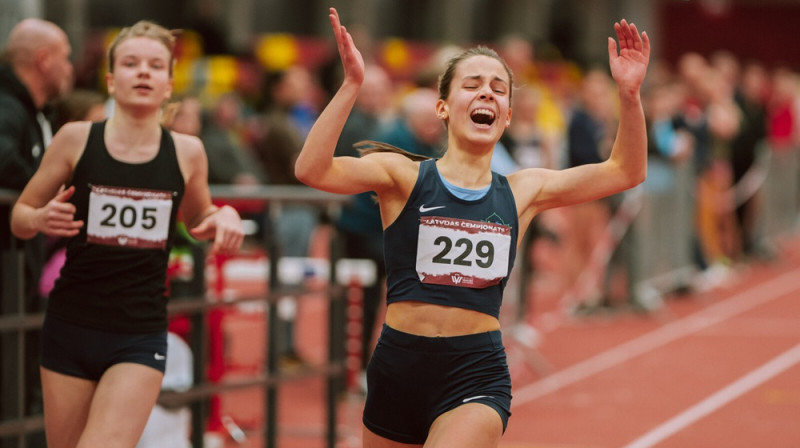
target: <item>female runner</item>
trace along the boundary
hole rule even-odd
[[[363,418],[365,447],[497,447],[510,415],[511,384],[500,334],[499,311],[503,288],[513,264],[517,244],[534,216],[546,209],[594,200],[628,189],[642,182],[646,174],[646,126],[639,94],[650,56],[649,37],[624,20],[614,25],[619,45],[611,38],[607,41],[611,72],[619,88],[620,124],[610,157],[605,162],[563,170],[525,169],[504,177],[490,171],[492,150],[512,118],[509,103],[513,87],[512,73],[496,53],[485,47],[472,48],[453,58],[440,78],[436,111],[448,130],[447,150],[441,158],[419,161],[406,156],[399,149],[371,141],[361,157],[333,157],[335,145],[347,117],[355,101],[364,75],[364,61],[334,8],[329,13],[345,74],[341,87],[316,122],[295,164],[297,178],[315,188],[340,194],[377,193],[383,223],[387,273],[387,306],[385,325],[367,370],[368,391]]]
[[[233,208],[212,206],[207,180],[207,163],[202,143],[195,137],[167,132],[160,124],[161,108],[172,92],[173,35],[162,27],[143,21],[121,31],[109,48],[108,93],[114,98],[114,114],[104,122],[74,122],[65,125],[55,136],[39,167],[12,210],[12,231],[18,238],[30,238],[38,233],[69,238],[65,264],[50,296],[42,333],[41,380],[43,385],[45,430],[49,448],[94,447],[134,447],[159,394],[166,362],[167,320],[165,289],[167,261],[179,212],[196,239],[213,239],[212,251],[235,252],[244,240],[241,220]]]

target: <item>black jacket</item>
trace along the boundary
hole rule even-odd
[[[0,69],[0,188],[21,191],[39,166],[44,149],[44,141],[41,127],[37,119],[38,111],[27,89],[16,76],[12,68],[7,64],[1,64]],[[41,307],[36,303],[38,295],[38,283],[44,261],[44,237],[40,235],[30,240],[22,242],[11,240],[9,223],[11,204],[0,204],[0,251],[8,251],[13,241],[15,248],[24,250],[25,262],[25,278],[24,295],[26,299],[26,307],[30,311],[36,311]],[[0,260],[0,269],[4,268]],[[3,282],[0,277],[0,288]]]
[[[37,118],[38,111],[27,89],[19,80],[9,65],[3,64],[0,68],[0,188],[22,190],[37,168],[44,150],[44,142],[41,128]]]

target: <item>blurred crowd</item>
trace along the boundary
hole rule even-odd
[[[735,262],[773,256],[772,234],[790,229],[797,206],[798,179],[795,158],[800,141],[800,74],[789,67],[766,66],[755,60],[740,61],[734,52],[720,51],[713,54],[684,53],[676,62],[653,60],[643,94],[650,133],[648,179],[644,186],[645,194],[687,193],[691,199],[681,210],[657,210],[663,214],[684,214],[690,222],[686,230],[663,237],[690,248],[692,266],[702,275],[699,287],[715,284]],[[165,107],[164,123],[169,129],[201,137],[208,154],[210,184],[267,185],[297,185],[292,166],[308,131],[340,81],[335,49],[320,45],[315,58],[287,57],[275,43],[258,47],[252,55],[227,55],[225,69],[206,61],[206,75],[186,78],[177,67],[174,101]],[[609,154],[618,122],[613,85],[607,66],[581,67],[571,60],[538,60],[533,43],[511,35],[493,44],[514,71],[513,120],[494,152],[493,169],[504,174],[523,167],[564,168],[603,160]],[[367,62],[366,81],[337,148],[337,155],[358,156],[357,141],[380,140],[424,156],[436,157],[444,146],[445,130],[434,112],[436,77],[448,56],[459,50],[450,44],[429,48],[411,69],[393,70],[376,43],[359,30],[353,30]],[[624,200],[622,196],[542,214],[532,225],[529,266],[533,274],[550,276],[549,284],[564,293],[590,269],[601,270],[600,279],[576,300],[596,304],[636,300],[631,291],[615,293],[615,273],[609,266],[591,267],[596,248],[614,237],[608,232]],[[373,259],[382,266],[380,215],[369,193],[355,197],[333,223],[312,208],[299,206],[282,209],[282,218],[274,224],[284,255],[307,256],[312,233],[321,225],[334,224],[343,235],[348,256]],[[75,65],[75,90],[55,103],[55,130],[65,121],[99,114],[85,110],[103,95],[103,38],[88,41]],[[769,177],[783,198],[778,206],[789,208],[788,223],[771,224],[766,210],[772,210],[763,188]],[[195,72],[205,58],[202,41],[186,39],[192,32],[185,32],[180,54],[191,59]],[[618,241],[610,243],[606,265],[618,260]],[[644,229],[638,234],[645,238],[662,238]],[[659,258],[659,253],[648,253],[646,258]]]

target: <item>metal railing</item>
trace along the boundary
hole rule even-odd
[[[213,395],[244,388],[261,387],[264,393],[264,411],[263,440],[266,447],[277,447],[278,386],[283,382],[311,376],[325,377],[327,381],[325,434],[326,446],[334,448],[337,438],[337,397],[344,375],[343,329],[344,325],[344,288],[336,285],[336,271],[341,252],[334,234],[329,257],[330,283],[324,291],[328,298],[328,361],[323,365],[303,368],[289,373],[279,371],[276,349],[277,300],[287,295],[297,296],[305,290],[302,286],[281,285],[277,262],[269,263],[266,294],[222,300],[209,300],[207,294],[170,301],[168,308],[170,315],[191,315],[192,328],[189,345],[193,353],[194,385],[184,392],[162,391],[158,402],[168,407],[188,404],[192,410],[192,445],[202,447],[209,401]],[[1,236],[7,239],[9,248],[3,251],[3,287],[0,305],[0,336],[3,340],[0,398],[0,447],[27,447],[26,436],[44,431],[43,415],[29,415],[25,408],[27,385],[25,371],[26,333],[40,329],[44,316],[43,312],[27,313],[24,306],[23,287],[23,256],[11,234]],[[206,381],[208,331],[205,315],[213,309],[233,307],[246,302],[262,303],[265,307],[266,329],[265,372],[234,380]],[[284,205],[306,204],[335,217],[350,197],[321,192],[304,186],[211,186],[211,194],[214,201],[228,203],[235,207],[259,208],[268,222],[275,221]],[[272,261],[280,260],[280,249],[275,235],[268,229],[263,232],[263,248]],[[10,209],[17,196],[17,192],[0,189],[0,206]]]

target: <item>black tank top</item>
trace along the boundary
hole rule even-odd
[[[141,163],[127,163],[115,159],[109,154],[104,141],[105,122],[92,124],[85,150],[75,168],[71,183],[77,189],[70,200],[77,208],[75,219],[85,221],[80,233],[68,241],[65,264],[50,296],[47,312],[65,321],[102,330],[135,333],[156,332],[166,328],[166,273],[169,254],[172,245],[178,210],[184,191],[185,183],[178,163],[174,141],[167,130],[163,128],[159,151],[152,160]]]
[[[491,188],[482,198],[472,201],[460,199],[447,190],[439,176],[434,159],[421,162],[417,181],[403,210],[395,221],[384,232],[385,257],[387,270],[387,303],[411,300],[468,309],[498,317],[504,288],[515,260],[518,228],[518,216],[512,192],[504,176],[492,172]]]

